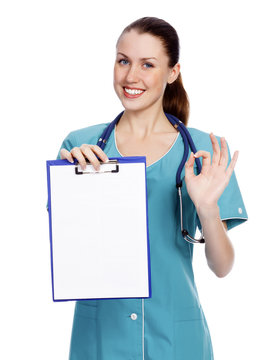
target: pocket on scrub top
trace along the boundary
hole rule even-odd
[[[209,332],[201,308],[195,306],[193,307],[189,307],[179,310],[175,318],[174,323],[174,330],[175,352],[175,359],[190,360],[213,360],[213,354]]]
[[[92,300],[87,301],[87,300],[83,301],[78,301],[76,302],[75,311],[75,315],[87,317],[92,319],[96,319],[97,313],[97,305],[96,301]]]
[[[90,301],[83,303],[82,301],[76,303],[73,321],[72,333],[70,347],[69,360],[88,359],[97,360],[97,334],[96,336],[97,326],[96,321],[97,307],[93,302],[90,306]]]

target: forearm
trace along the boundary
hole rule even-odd
[[[219,207],[217,206],[213,206],[201,207],[197,206],[196,208],[202,227],[205,240],[205,253],[207,260],[208,265],[213,272],[219,277],[223,277],[227,275],[232,268],[234,261],[234,250],[225,228],[220,217],[219,211]]]

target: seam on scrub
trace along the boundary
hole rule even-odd
[[[235,217],[221,218],[221,220],[237,219],[244,219],[248,220],[248,218],[246,217],[239,217],[237,216]]]
[[[144,299],[142,299],[142,355],[143,357],[142,356],[143,360],[144,360]]]

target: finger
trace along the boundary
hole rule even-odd
[[[105,152],[97,145],[90,145],[92,144],[89,145],[92,151],[97,154],[102,161],[105,162],[109,161],[109,159]]]
[[[220,156],[219,165],[223,166],[226,169],[228,162],[228,149],[226,141],[224,137],[222,137],[221,140],[221,152]]]
[[[71,153],[66,149],[65,150],[64,148],[60,150],[60,155],[61,159],[66,159],[70,162],[73,163],[74,161],[74,160]]]
[[[100,170],[100,163],[97,158],[94,154],[92,150],[88,147],[81,147],[81,150],[84,156],[88,159],[95,169],[96,170]]]
[[[83,154],[90,162],[93,166],[94,166],[95,170],[100,170],[100,162],[97,158],[95,154],[95,153],[100,156],[98,157],[105,162],[109,159],[108,158],[107,156],[99,146],[90,144],[82,144],[80,148]]]
[[[186,179],[195,176],[193,168],[194,163],[195,159],[193,155],[194,155],[192,151],[190,155],[190,156],[188,160],[187,162],[186,160],[185,167],[185,177]]]
[[[200,150],[193,155],[195,156],[193,157],[198,158],[202,156],[203,160],[202,165],[202,171],[207,169],[207,168],[211,166],[211,156],[210,152],[204,151],[205,150]]]
[[[233,172],[239,155],[239,151],[237,149],[233,155],[233,156],[229,165],[226,171],[226,173],[229,179],[230,179],[231,176]]]
[[[217,139],[213,133],[211,131],[210,136],[211,140],[213,149],[212,164],[213,165],[217,165],[219,164],[220,156],[220,148],[219,143]]]
[[[75,147],[73,148],[72,148],[70,152],[74,158],[75,157],[77,159],[82,169],[85,170],[86,166],[86,161],[80,149],[81,148]]]

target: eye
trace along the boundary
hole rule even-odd
[[[149,63],[145,63],[144,65],[149,65],[149,67],[153,67],[153,65]]]
[[[129,60],[123,59],[122,59],[117,62],[121,63],[123,61],[129,62],[127,61]]]

